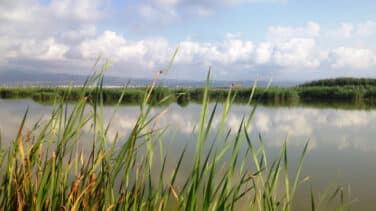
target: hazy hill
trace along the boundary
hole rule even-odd
[[[0,72],[0,86],[54,86],[71,85],[69,84],[78,85],[82,85],[85,80],[86,80],[87,76],[78,75],[70,74],[61,74],[37,72],[30,73],[26,72],[16,71],[10,71],[6,72]],[[124,86],[125,84],[129,84],[129,86],[145,86],[150,85],[152,81],[151,79],[135,78],[127,78],[121,77],[105,76],[104,81],[104,85],[109,86]],[[205,81],[182,80],[166,79],[158,79],[158,85],[172,87],[201,87],[205,85]],[[233,83],[240,85],[242,87],[248,87],[254,84],[252,80],[234,81],[221,81],[215,80],[211,82],[211,87],[229,87]],[[284,87],[297,85],[299,83],[291,82],[273,82],[272,86],[279,86]],[[257,86],[267,86],[267,81],[259,81]]]

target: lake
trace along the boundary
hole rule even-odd
[[[303,169],[302,178],[309,176],[315,192],[323,192],[325,188],[332,183],[342,185],[351,192],[351,196],[355,201],[351,207],[355,210],[370,210],[375,206],[373,201],[376,196],[376,184],[374,180],[376,176],[376,124],[376,110],[348,110],[327,108],[311,108],[307,106],[297,107],[270,107],[258,106],[249,132],[255,141],[259,133],[263,139],[270,157],[277,158],[286,136],[288,140],[288,151],[293,167],[305,144],[309,139],[309,148]],[[167,111],[159,120],[158,127],[168,127],[164,141],[166,151],[172,151],[172,156],[176,155],[176,160],[184,146],[188,143],[188,154],[194,151],[194,129],[200,119],[201,105],[192,103],[184,107],[174,104],[164,107],[156,107],[152,109],[152,115],[167,109]],[[30,100],[0,100],[0,127],[3,144],[9,143],[15,136],[25,111],[28,106],[30,111],[27,121],[27,127],[31,128],[32,124],[49,116],[52,106],[38,104]],[[104,109],[106,122],[112,117],[112,126],[109,132],[109,137],[114,137],[117,131],[121,137],[126,137],[132,128],[138,116],[139,106],[120,106],[114,115],[115,108],[107,105]],[[244,105],[233,105],[225,126],[235,132],[238,128],[244,114],[248,114],[252,108]],[[310,208],[309,199],[309,192],[310,182],[299,185],[296,209]],[[213,119],[213,130],[218,129],[220,116]],[[209,109],[213,108],[214,104],[210,104]],[[223,108],[219,105],[219,113]]]

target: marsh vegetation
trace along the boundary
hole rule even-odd
[[[340,78],[336,79],[328,79],[310,82],[294,87],[260,87],[254,91],[253,102],[261,103],[265,105],[278,106],[289,106],[300,105],[317,106],[365,108],[374,107],[376,104],[376,80],[371,79]],[[60,98],[67,102],[79,101],[82,94],[82,88],[74,87],[67,88],[61,87],[6,87],[0,88],[0,98],[5,99],[31,98],[37,102],[48,104],[53,103],[55,99]],[[148,103],[154,105],[165,105],[175,103],[184,106],[192,102],[201,103],[204,96],[205,88],[184,88],[154,87],[151,93]],[[104,104],[111,105],[117,104],[122,95],[120,104],[125,105],[136,105],[142,103],[144,94],[149,88],[145,87],[110,88],[102,87],[102,97]],[[234,103],[246,104],[249,100],[249,94],[253,86],[241,88],[211,88],[208,91],[209,100],[213,102],[226,102],[229,89],[234,93]],[[92,96],[95,92],[95,88],[86,88],[84,96]]]
[[[219,112],[216,104],[211,110],[207,109],[210,99],[216,91],[210,92],[208,75],[206,88],[188,95],[195,99],[201,99],[201,113],[197,127],[193,129],[195,148],[190,156],[186,146],[180,151],[177,159],[167,168],[170,156],[176,152],[165,151],[164,134],[167,128],[159,127],[158,123],[165,111],[151,115],[152,100],[162,104],[170,98],[167,91],[153,86],[147,89],[138,89],[137,94],[141,99],[139,115],[128,136],[121,138],[117,135],[110,137],[108,133],[112,122],[104,120],[103,106],[106,99],[106,92],[101,86],[101,75],[93,75],[82,88],[67,89],[58,97],[53,98],[54,105],[50,116],[45,120],[37,122],[31,127],[24,125],[29,114],[27,110],[12,142],[6,147],[1,145],[0,162],[2,171],[0,182],[0,206],[6,210],[20,209],[51,210],[127,210],[131,209],[156,210],[234,210],[238,209],[265,210],[291,210],[294,205],[295,194],[300,183],[309,182],[309,178],[302,178],[301,174],[309,142],[305,144],[295,165],[289,163],[286,139],[276,159],[270,159],[266,151],[262,137],[252,138],[248,132],[258,105],[251,105],[254,98],[259,95],[255,86],[248,91],[248,112],[244,114],[239,127],[234,131],[225,126],[231,108],[239,92],[229,89],[223,97],[223,109]],[[312,210],[328,206],[344,210],[349,206],[344,189],[340,186],[327,188],[320,197],[311,190],[310,197],[306,199]],[[127,87],[118,93],[109,95],[118,107],[127,96]],[[220,117],[219,127],[214,129],[212,120],[216,117]],[[91,138],[83,143],[82,137],[83,131]],[[70,99],[74,96],[74,104],[66,105],[66,99]],[[37,90],[48,93],[48,90],[35,88],[31,93]],[[21,97],[26,95],[22,90],[17,92]],[[187,162],[183,172],[181,165]],[[62,90],[56,89],[52,95]],[[176,97],[174,92],[171,97]]]

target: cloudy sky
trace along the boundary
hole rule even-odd
[[[110,60],[112,64],[108,74],[113,76],[151,78],[156,70],[166,67],[175,49],[180,48],[172,71],[168,73],[167,78],[203,80],[210,65],[212,69],[213,77],[218,80],[253,80],[256,76],[267,79],[271,77],[275,80],[310,80],[320,78],[344,76],[365,77],[376,77],[376,2],[371,0],[188,0],[0,0],[0,72],[13,71],[88,74],[98,55]]]

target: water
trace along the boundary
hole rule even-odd
[[[376,110],[349,110],[300,107],[280,107],[276,108],[259,106],[257,110],[250,131],[251,136],[256,137],[259,133],[263,137],[267,150],[271,157],[276,158],[285,138],[289,139],[288,145],[289,155],[294,164],[305,144],[309,140],[309,151],[306,158],[302,177],[310,176],[315,192],[321,192],[332,182],[350,188],[352,197],[356,201],[352,206],[353,210],[371,210],[374,206],[373,200],[376,196],[376,184],[374,180],[376,176],[376,167],[374,162],[376,158]],[[167,109],[167,113],[159,120],[158,127],[169,127],[164,139],[166,150],[175,150],[178,157],[183,147],[187,142],[194,143],[195,139],[192,132],[200,117],[201,105],[193,104],[183,107],[174,104],[167,107],[153,108],[152,115]],[[8,143],[14,138],[25,111],[28,106],[30,113],[27,123],[29,128],[38,120],[47,118],[52,110],[51,106],[41,105],[29,100],[0,100],[0,129],[3,142]],[[139,108],[135,106],[124,106],[119,108],[113,117],[113,121],[109,136],[114,137],[117,131],[123,138],[128,134],[137,118]],[[243,114],[248,114],[251,108],[241,105],[233,105],[231,112],[226,123],[226,127],[236,131],[241,121]],[[305,183],[299,187],[298,202],[298,209],[310,208],[308,191],[309,184]],[[109,106],[104,109],[107,121],[111,118],[114,111],[113,107]],[[213,131],[219,127],[219,118],[215,118],[213,125]],[[193,146],[187,151],[192,152]],[[223,108],[219,105],[219,111]]]

